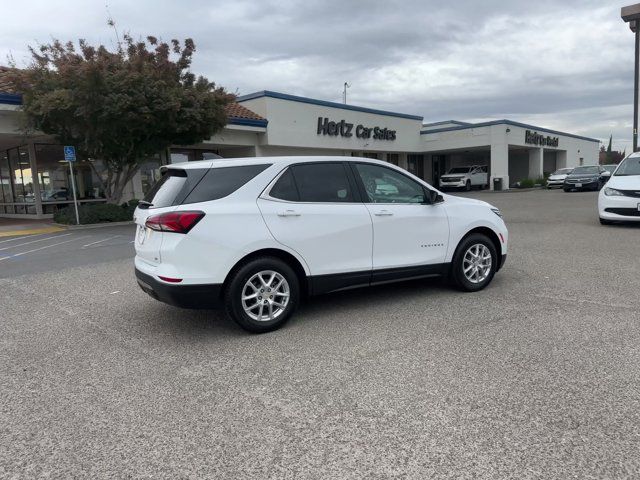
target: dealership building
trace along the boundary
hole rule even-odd
[[[213,153],[226,158],[292,155],[333,155],[374,158],[395,164],[435,185],[441,175],[454,166],[480,165],[488,167],[491,189],[498,178],[504,189],[525,178],[538,178],[559,168],[598,163],[599,140],[506,120],[472,123],[451,120],[424,124],[423,117],[267,91],[262,91],[240,97],[227,108],[228,122],[225,128],[208,140],[196,145],[176,145],[147,159],[127,189],[126,198],[141,198],[159,176],[160,168],[163,164],[200,160]],[[47,135],[37,134],[26,137],[21,133],[18,110],[21,103],[20,95],[3,86],[0,74],[0,216],[45,218],[71,202],[71,185],[68,165],[64,160],[63,148]],[[79,158],[74,173],[80,204],[104,202],[97,173],[101,171],[100,161]]]

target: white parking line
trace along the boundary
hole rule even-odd
[[[68,240],[49,245],[44,246],[39,248],[27,251],[4,257],[0,257],[0,261],[22,256],[27,254],[32,253],[49,248],[78,240],[89,237],[89,234],[84,236],[78,237]]]
[[[27,235],[9,239],[0,241],[0,244],[10,242],[27,238],[31,238],[43,235],[45,234],[35,234],[33,235]]]
[[[2,248],[0,248],[0,251],[23,246],[35,243],[49,240],[61,237],[63,237],[71,235],[71,233],[66,233],[68,234],[56,235],[27,242],[13,245]]]
[[[102,242],[119,237],[121,235],[116,235],[114,236],[105,238],[85,245],[84,244],[82,248],[85,248]]]

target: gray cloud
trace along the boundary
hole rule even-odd
[[[611,1],[570,0],[561,2],[542,0],[533,3],[523,0],[377,1],[325,0],[321,2],[297,1],[182,1],[109,1],[109,9],[121,31],[127,30],[136,35],[154,34],[165,39],[193,37],[198,48],[193,70],[240,94],[267,89],[339,101],[344,80],[353,84],[349,92],[350,103],[423,115],[428,122],[446,119],[475,120],[504,117],[606,139],[612,134],[619,149],[630,146],[631,129],[633,65],[633,36],[619,18],[620,3]],[[103,1],[70,0],[63,2],[39,0],[11,6],[0,34],[0,56],[11,52],[19,63],[27,60],[26,45],[56,37],[66,39],[86,38],[92,42],[114,43],[114,34],[105,24],[107,15]]]

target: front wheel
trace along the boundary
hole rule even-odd
[[[564,192],[568,193],[569,192],[572,190],[568,188],[563,188]]]
[[[603,225],[612,225],[613,223],[612,221],[601,218],[599,218],[600,224]]]
[[[454,256],[452,266],[452,273],[451,277],[455,286],[462,290],[471,292],[480,290],[486,287],[491,281],[496,271],[498,260],[496,248],[491,240],[486,236],[482,234],[472,234],[464,239],[459,245]]]
[[[255,259],[247,263],[234,272],[225,291],[225,307],[229,315],[239,326],[248,331],[256,333],[263,333],[280,328],[291,316],[298,304],[300,287],[298,277],[290,266],[280,259],[271,257],[264,257]]]
[[[466,192],[471,190],[471,184],[470,180],[467,180],[465,187]]]

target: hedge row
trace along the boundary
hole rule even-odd
[[[121,205],[105,204],[101,203],[97,204],[80,205],[78,209],[80,224],[90,224],[112,222],[131,221],[133,218],[133,214],[138,202],[136,199]],[[70,205],[54,213],[54,222],[62,224],[76,224],[76,219],[74,206]]]

